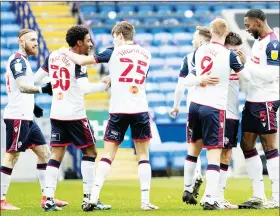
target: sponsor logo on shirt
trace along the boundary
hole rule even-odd
[[[133,94],[137,94],[138,92],[139,91],[137,86],[130,86],[130,92]]]
[[[272,50],[271,53],[271,59],[273,60],[277,60],[278,56],[278,50]]]
[[[60,92],[56,94],[56,99],[58,100],[62,100],[64,97],[63,93]]]

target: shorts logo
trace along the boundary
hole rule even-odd
[[[18,131],[18,128],[16,126],[14,129],[15,133],[19,132]]]
[[[264,122],[262,123],[263,127],[266,127],[266,122]]]
[[[22,144],[21,140],[19,143],[18,141],[18,148],[21,148]]]
[[[229,144],[229,138],[227,137],[225,137],[224,141],[225,139],[225,145]]]
[[[117,136],[120,134],[116,131],[111,131],[111,134]]]
[[[60,141],[60,134],[58,133],[52,133],[51,136],[51,141]]]
[[[88,123],[87,122],[83,122],[84,126],[87,127],[88,127]]]
[[[268,107],[269,111],[272,111],[272,104],[268,104]]]

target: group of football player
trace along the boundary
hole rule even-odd
[[[55,193],[60,166],[67,147],[72,144],[81,149],[83,155],[81,165],[83,184],[82,210],[87,211],[112,209],[110,205],[102,204],[99,199],[100,192],[108,175],[119,146],[123,140],[129,125],[137,155],[141,194],[141,210],[156,210],[160,208],[150,203],[151,167],[149,161],[149,142],[152,137],[148,104],[145,91],[145,83],[151,60],[150,52],[134,42],[135,28],[130,22],[123,21],[116,24],[112,30],[113,46],[91,57],[90,52],[93,46],[88,29],[83,26],[74,26],[67,31],[66,40],[70,48],[63,47],[50,53],[41,67],[33,74],[27,57],[38,54],[38,35],[33,29],[22,29],[18,34],[19,50],[9,58],[6,70],[6,84],[9,104],[4,109],[4,121],[6,125],[6,152],[1,168],[1,210],[16,210],[20,209],[6,201],[6,195],[10,184],[12,172],[20,153],[31,148],[38,157],[37,172],[42,191],[42,200],[41,205],[45,211],[58,211],[69,203],[55,199]],[[270,208],[279,207],[279,158],[276,143],[276,135],[277,129],[276,114],[279,104],[278,82],[279,56],[279,41],[272,29],[268,26],[265,15],[261,10],[250,10],[244,18],[246,29],[257,39],[254,45],[252,59],[246,62],[246,57],[240,49],[243,41],[238,34],[229,32],[227,23],[222,19],[215,19],[210,24],[210,28],[198,27],[193,40],[196,50],[184,58],[175,94],[174,107],[169,114],[174,117],[179,111],[179,107],[185,88],[188,88],[188,102],[189,106],[187,130],[188,140],[188,154],[186,158],[184,172],[184,187],[183,201],[189,204],[197,204],[198,191],[202,181],[201,174],[195,175],[198,158],[202,148],[207,148],[208,164],[206,174],[206,189],[201,203],[205,210],[216,209],[231,209],[237,207],[224,199],[224,191],[232,149],[238,144],[236,139],[239,121],[238,104],[239,78],[248,82],[248,93],[242,120],[242,136],[241,147],[244,153],[249,176],[252,180],[254,194],[248,201],[240,205],[239,208]],[[105,91],[110,87],[111,91],[109,112],[110,114],[104,137],[104,153],[95,170],[95,162],[97,155],[95,144],[94,132],[87,118],[84,103],[84,95]],[[50,118],[51,130],[50,150],[40,129],[33,119],[33,113],[37,117],[43,116],[43,110],[34,103],[34,95],[40,93],[52,95]],[[258,136],[261,140],[267,160],[268,173],[272,183],[273,198],[267,202],[264,192],[261,160],[255,147],[255,143]],[[108,62],[109,75],[101,79],[99,83],[89,83],[86,65]]]

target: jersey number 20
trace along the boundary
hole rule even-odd
[[[141,68],[142,65],[144,67],[147,66],[147,63],[143,61],[139,60],[138,59],[137,65],[136,72],[143,75],[141,80],[126,77],[131,71],[133,69],[134,65],[132,60],[128,58],[120,58],[120,62],[123,62],[128,63],[128,66],[120,76],[119,78],[119,82],[133,82],[133,81],[137,84],[143,84],[146,78],[146,74],[145,73]]]

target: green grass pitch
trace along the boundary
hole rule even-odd
[[[40,205],[40,192],[39,183],[33,182],[20,183],[16,182],[11,184],[7,199],[13,204],[21,208],[21,211],[2,211],[0,216],[28,216],[51,215],[77,216],[92,215],[101,216],[105,215],[112,216],[140,216],[144,215],[171,216],[191,216],[196,215],[201,216],[205,215],[216,216],[278,216],[280,210],[238,210],[216,211],[203,211],[199,205],[195,206],[190,206],[185,204],[181,200],[183,189],[183,178],[157,178],[152,179],[151,198],[152,203],[159,206],[160,210],[156,211],[146,212],[140,210],[140,198],[139,181],[135,180],[128,180],[124,181],[118,180],[106,181],[101,194],[102,202],[110,204],[113,206],[112,210],[105,211],[83,212],[81,208],[82,194],[82,181],[67,181],[59,182],[56,194],[57,198],[69,201],[69,206],[64,207],[63,211],[57,212],[44,212]],[[251,184],[249,179],[229,179],[226,191],[226,198],[233,203],[237,204],[247,200],[252,194]],[[265,178],[267,197],[271,196],[271,186],[268,178]],[[205,185],[203,183],[203,190]]]

